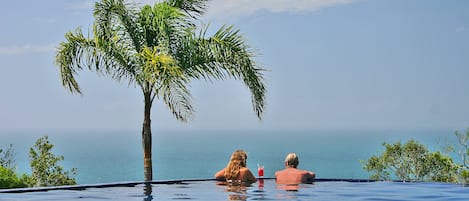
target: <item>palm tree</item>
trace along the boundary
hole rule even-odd
[[[205,12],[208,0],[168,0],[156,3],[152,6],[146,5],[140,8],[134,4],[127,3],[122,0],[103,0],[95,4],[94,13],[95,19],[91,33],[86,38],[80,28],[65,34],[66,41],[59,44],[56,56],[56,63],[59,69],[63,86],[72,93],[81,94],[82,92],[75,78],[77,72],[86,69],[112,78],[118,81],[127,81],[130,85],[141,89],[144,99],[144,116],[142,134],[142,140],[144,155],[144,175],[145,181],[152,181],[152,163],[151,152],[152,148],[151,121],[150,117],[152,104],[155,98],[162,100],[177,119],[184,122],[190,120],[194,110],[191,104],[191,96],[188,86],[189,82],[194,79],[201,79],[209,81],[231,78],[241,80],[250,89],[253,109],[260,120],[265,104],[265,87],[263,81],[263,69],[254,62],[255,53],[237,29],[232,26],[223,26],[212,36],[208,37],[206,33],[208,26],[203,25],[199,29],[193,23]]]

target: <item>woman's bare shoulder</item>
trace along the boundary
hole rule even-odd
[[[220,179],[224,179],[225,172],[226,168],[223,168],[223,169],[219,171],[217,173],[216,172],[214,176],[216,177],[214,178]]]
[[[249,171],[250,172],[249,168],[245,167],[241,167],[240,170],[242,172],[248,172]]]

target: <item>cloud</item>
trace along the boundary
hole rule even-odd
[[[457,33],[466,32],[464,31],[469,30],[463,25],[458,27],[457,26],[456,31]]]
[[[34,18],[33,20],[38,23],[47,24],[52,24],[57,22],[58,20],[54,18],[50,18],[36,17],[38,18]]]
[[[221,19],[229,17],[239,17],[248,16],[260,11],[265,11],[273,13],[296,13],[313,12],[324,8],[347,4],[354,2],[359,0],[210,0],[208,10],[206,17],[217,19]],[[96,0],[83,0],[78,3],[70,4],[69,8],[78,10],[81,9],[92,9]],[[140,5],[148,4],[153,5],[154,3],[164,1],[162,0],[132,0],[129,2],[134,2]]]
[[[70,2],[67,6],[68,9],[77,10],[88,10],[93,8],[96,1],[97,0],[82,0],[81,2],[71,3]]]
[[[15,55],[31,53],[39,53],[50,52],[55,51],[55,45],[52,44],[48,45],[42,45],[44,46],[38,45],[31,45],[27,44],[27,45],[20,46],[6,47],[0,47],[0,55]]]
[[[88,10],[94,8],[95,2],[97,2],[100,0],[81,0],[83,1],[73,3],[69,3],[68,6],[69,9],[77,10],[81,10],[83,9]],[[136,3],[138,4],[136,5],[144,5],[146,4],[153,5],[154,3],[164,1],[162,0],[128,0],[125,2]]]
[[[146,4],[153,5],[154,3],[164,1],[162,0],[134,0],[133,2],[137,3],[138,4]]]
[[[284,13],[282,12],[294,13],[313,12],[321,9],[334,6],[348,4],[359,0],[210,0],[207,15],[208,17],[213,18],[239,17],[252,15],[256,12],[261,11],[265,11],[275,13]],[[139,4],[148,4],[152,5],[156,2],[160,2],[163,0],[132,0]],[[88,2],[91,0],[85,0]]]
[[[210,5],[208,9],[207,16],[211,18],[218,18],[235,17],[248,16],[253,14],[259,11],[265,11],[273,13],[296,13],[313,12],[324,8],[351,3],[357,0],[212,0]]]

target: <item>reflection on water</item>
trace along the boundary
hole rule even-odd
[[[258,181],[258,185],[259,189],[263,189],[264,185],[264,179],[263,178],[259,178]]]
[[[143,201],[151,201],[153,200],[152,189],[152,184],[150,182],[146,182],[144,185],[144,193],[145,197],[144,197]]]
[[[315,183],[313,182],[309,182],[307,183],[284,183],[276,183],[276,189],[288,191],[297,191],[301,188],[307,187],[310,188]]]
[[[234,182],[228,182],[218,181],[216,184],[220,186],[224,186],[226,187],[224,191],[225,192],[227,192],[228,196],[228,200],[239,200],[243,201],[247,200],[248,196],[247,195],[247,190],[248,186],[246,186],[240,183]]]
[[[242,186],[227,186],[226,192],[230,192],[228,194],[228,200],[247,200],[248,196],[247,197],[247,192],[246,187]]]
[[[263,200],[267,195],[264,190],[264,179],[260,178],[257,182],[249,185],[244,185],[240,183],[226,182],[219,181],[215,184],[219,186],[224,186],[223,192],[228,195],[227,196],[228,200],[236,200],[243,201],[248,200],[249,197],[252,200]],[[256,187],[257,184],[257,189]]]
[[[299,184],[278,184],[277,187],[277,189],[281,190],[292,191],[298,191],[300,186]]]
[[[353,182],[347,181],[317,181],[313,184],[285,185],[276,184],[274,179],[265,179],[264,183],[258,182],[248,186],[236,185],[221,185],[212,180],[159,182],[145,183],[140,182],[98,185],[92,186],[63,187],[27,189],[20,192],[16,190],[0,190],[0,201],[21,201],[54,200],[79,201],[83,200],[90,201],[101,201],[105,200],[120,201],[151,201],[156,200],[160,201],[183,200],[293,200],[301,201],[320,200],[349,200],[353,201],[372,200],[391,200],[416,201],[436,200],[445,201],[456,201],[467,200],[468,188],[461,185],[438,183],[367,182],[357,181]]]

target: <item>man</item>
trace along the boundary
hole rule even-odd
[[[308,183],[313,181],[315,177],[315,173],[309,171],[297,169],[297,167],[299,163],[298,157],[295,153],[291,153],[286,156],[285,161],[285,169],[280,171],[277,171],[275,174],[277,184],[293,184]]]

